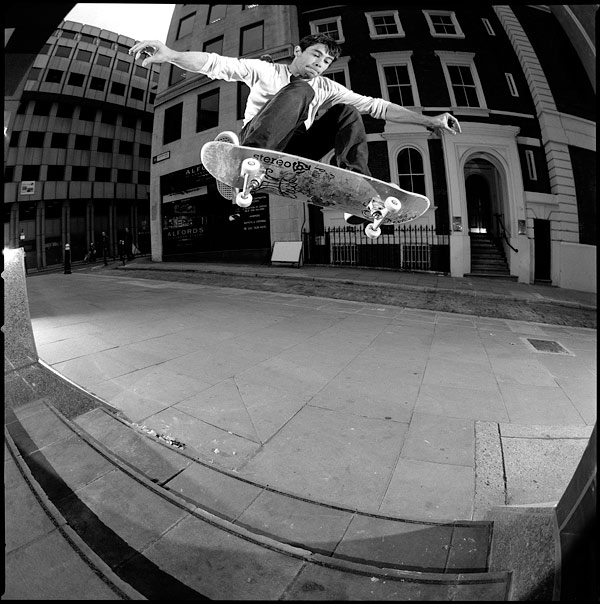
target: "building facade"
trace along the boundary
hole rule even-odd
[[[135,64],[127,52],[135,40],[116,33],[69,21],[62,21],[34,61],[22,83],[4,103],[10,108],[5,117],[4,245],[25,247],[28,268],[41,268],[63,262],[65,245],[69,244],[73,261],[82,260],[93,242],[99,251],[101,233],[105,231],[110,243],[109,255],[117,254],[118,239],[123,239],[126,227],[133,236],[133,242],[141,252],[151,253],[149,198],[153,111],[160,67],[150,70]]]
[[[175,8],[166,44],[178,50],[202,50],[231,56],[258,58],[268,53],[275,62],[291,63],[294,45],[307,33],[326,32],[342,43],[343,54],[325,74],[361,94],[384,98],[428,115],[449,111],[461,121],[462,135],[434,137],[423,127],[392,123],[363,116],[369,140],[369,163],[373,176],[429,196],[434,207],[415,224],[436,233],[445,272],[458,277],[471,274],[481,252],[475,244],[481,237],[490,239],[502,252],[510,275],[524,283],[547,282],[557,286],[590,291],[596,290],[595,89],[586,69],[555,13],[544,5],[418,6],[371,5],[367,9],[348,5],[181,5]],[[223,130],[240,131],[247,89],[243,83],[219,81],[169,65],[161,71],[156,101],[152,148],[151,203],[152,256],[154,260],[250,259],[266,260],[275,241],[300,241],[308,232],[324,242],[331,230],[347,228],[338,212],[305,206],[271,195],[261,195],[249,209],[241,210],[219,196],[214,180],[199,161],[200,147]],[[233,210],[242,217],[231,221]],[[414,244],[402,248],[414,253]],[[344,255],[350,262],[357,254]]]

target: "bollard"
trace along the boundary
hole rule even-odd
[[[64,274],[72,274],[71,271],[71,255],[70,244],[66,243],[68,244],[65,244],[64,259]]]

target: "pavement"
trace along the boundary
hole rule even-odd
[[[90,599],[154,599],[178,592],[182,598],[222,597],[225,584],[228,597],[350,599],[452,599],[461,573],[463,589],[496,589],[462,593],[481,599],[505,599],[508,582],[490,565],[488,511],[495,505],[553,506],[566,489],[596,423],[596,329],[418,309],[409,307],[227,287],[227,276],[295,279],[332,284],[383,284],[406,291],[434,292],[555,305],[569,311],[596,308],[596,294],[486,279],[459,279],[441,275],[333,267],[155,263],[146,258],[129,264],[29,275],[26,286],[37,358],[4,365],[9,392],[5,453],[7,518],[11,520],[7,550],[6,599],[39,599],[44,596]],[[222,285],[158,280],[156,271],[202,272],[222,277]],[[461,559],[461,543],[470,542],[479,557]],[[36,581],[25,580],[42,559],[47,563]],[[195,551],[200,535],[211,545],[201,556]],[[323,577],[333,557],[336,579]],[[138,583],[140,577],[156,577],[151,587]],[[433,549],[446,557],[431,559]]]

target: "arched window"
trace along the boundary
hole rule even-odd
[[[401,150],[397,158],[397,162],[399,182],[398,183],[401,188],[405,190],[425,195],[425,178],[422,155],[416,148],[408,147]]]

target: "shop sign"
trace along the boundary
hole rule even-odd
[[[21,181],[20,194],[23,195],[33,195],[35,192],[35,181]]]

